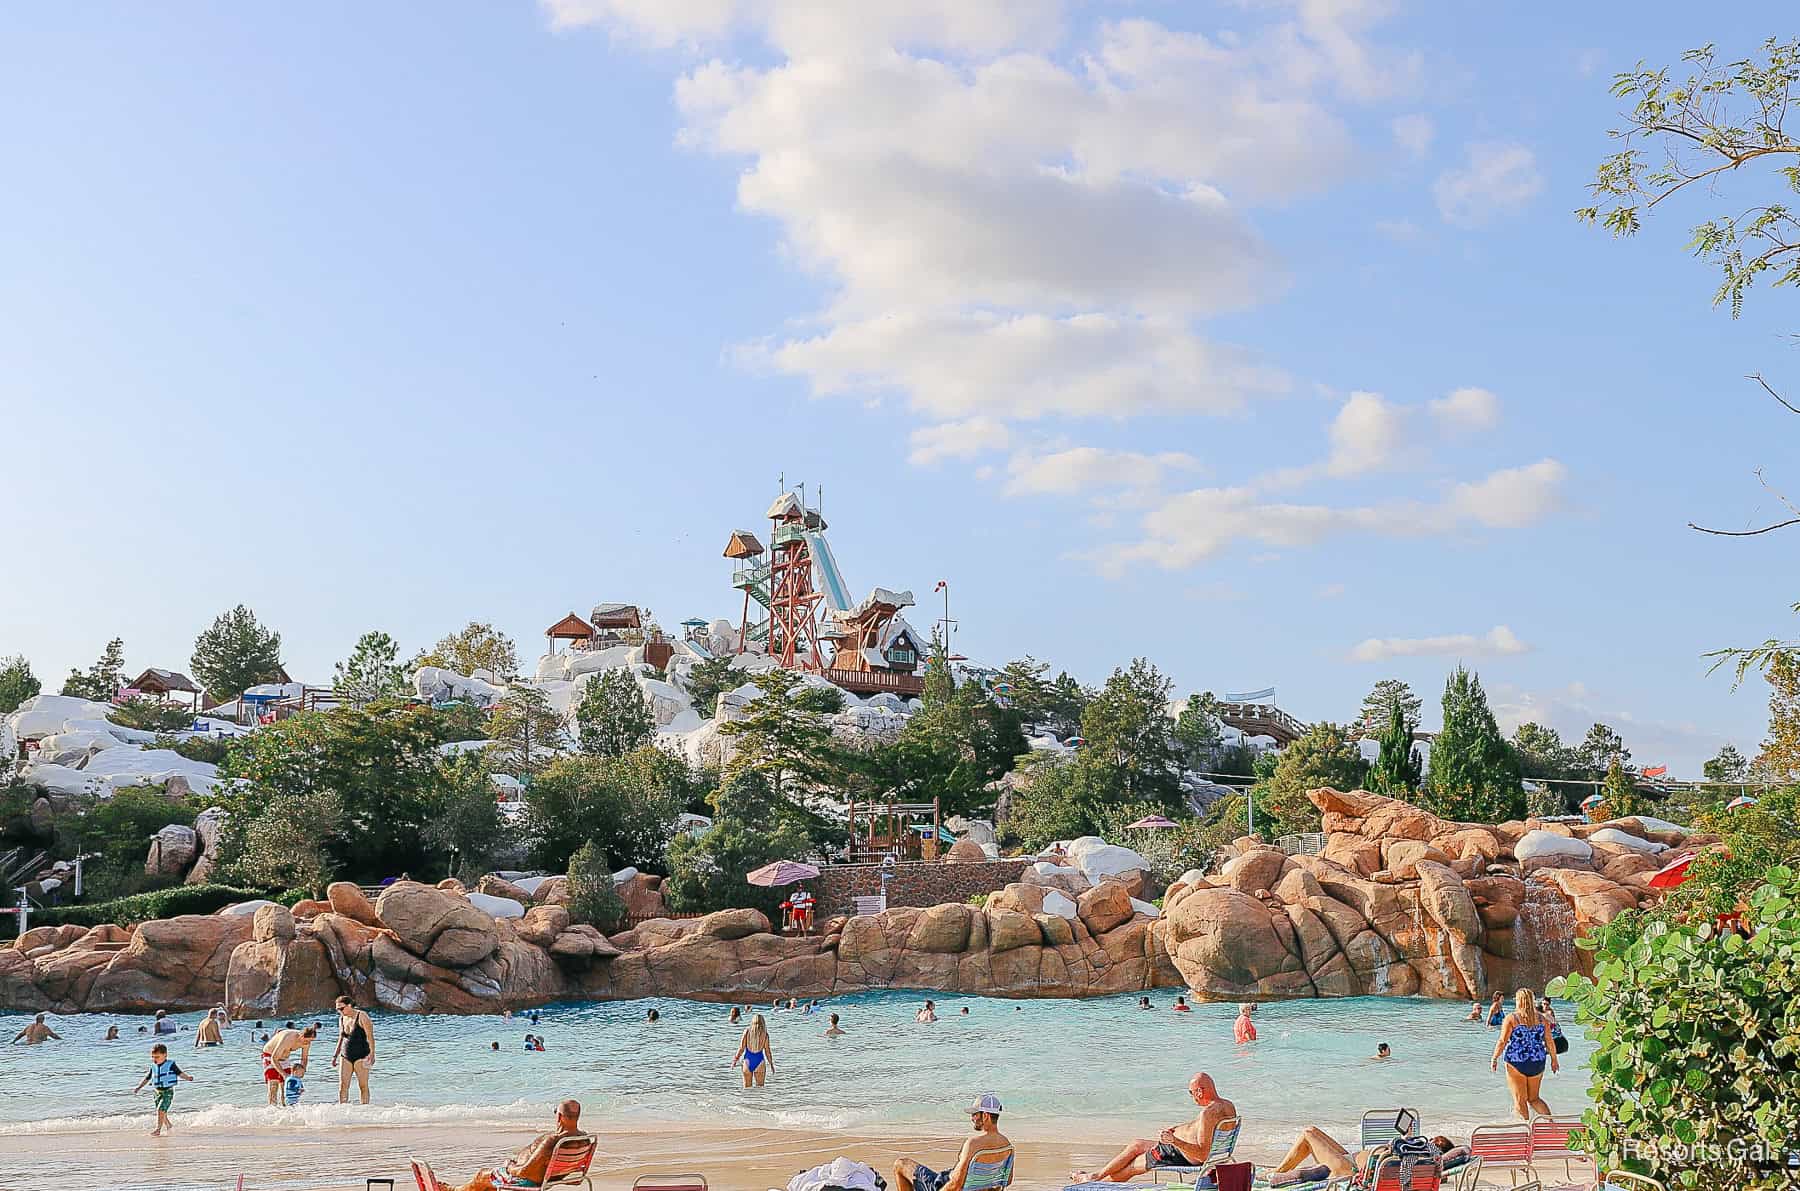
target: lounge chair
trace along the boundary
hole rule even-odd
[[[1374,1172],[1374,1178],[1368,1183],[1369,1191],[1401,1191],[1408,1184],[1402,1179],[1406,1160],[1397,1156],[1381,1160]],[[1411,1168],[1410,1185],[1411,1191],[1442,1191],[1443,1177],[1441,1166],[1433,1159],[1420,1159]]]
[[[1411,1113],[1416,1120],[1419,1114],[1416,1109],[1404,1108],[1368,1110],[1361,1117],[1359,1148],[1367,1149],[1392,1142],[1400,1135],[1393,1125],[1400,1113]],[[1423,1136],[1424,1130],[1422,1123],[1416,1127],[1415,1132]]]
[[[1484,1164],[1483,1157],[1472,1155],[1462,1162],[1455,1165],[1446,1165],[1444,1173],[1446,1182],[1449,1183],[1451,1191],[1478,1191]]]
[[[597,1142],[593,1136],[584,1134],[572,1134],[559,1139],[552,1148],[542,1182],[536,1184],[510,1181],[503,1173],[495,1172],[494,1185],[497,1191],[531,1188],[548,1191],[552,1189],[582,1187],[592,1191],[592,1183],[588,1171],[596,1152]]]
[[[1014,1152],[1009,1146],[995,1149],[979,1151],[972,1156],[963,1184],[964,1191],[1001,1191],[1012,1183],[1014,1164]]]
[[[1512,1183],[1517,1186],[1520,1171],[1536,1176],[1533,1168],[1532,1133],[1530,1125],[1523,1123],[1483,1126],[1474,1129],[1470,1139],[1470,1149],[1473,1155],[1482,1159],[1487,1171],[1507,1170],[1510,1174]]]
[[[1233,1117],[1221,1122],[1216,1128],[1205,1160],[1199,1165],[1159,1167],[1152,1168],[1151,1173],[1154,1181],[1161,1183],[1165,1175],[1177,1180],[1196,1183],[1207,1175],[1214,1166],[1231,1161],[1241,1127],[1241,1118]]]
[[[1582,1129],[1580,1121],[1538,1115],[1530,1122],[1531,1144],[1531,1161],[1534,1167],[1541,1161],[1563,1160],[1565,1167],[1565,1177],[1573,1180],[1573,1163],[1589,1161],[1587,1155],[1575,1147],[1575,1139]]]

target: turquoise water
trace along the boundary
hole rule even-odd
[[[1244,1142],[1263,1150],[1287,1143],[1305,1123],[1351,1138],[1362,1108],[1405,1104],[1421,1109],[1427,1131],[1465,1135],[1475,1124],[1506,1120],[1511,1108],[1502,1077],[1488,1070],[1495,1031],[1461,1020],[1468,1007],[1441,1001],[1375,998],[1264,1004],[1256,1012],[1260,1041],[1240,1048],[1232,1040],[1233,1005],[1197,1005],[1189,1015],[1170,1012],[1173,996],[1161,991],[1147,1013],[1132,995],[1094,1000],[1016,1001],[940,995],[938,1023],[916,1023],[920,994],[865,994],[829,1001],[820,1013],[767,1012],[777,1064],[765,1090],[747,1093],[729,1064],[739,1037],[722,1006],[665,1000],[551,1006],[536,1027],[524,1018],[374,1015],[379,1043],[371,1108],[335,1105],[335,1019],[327,1018],[298,1111],[266,1107],[256,1044],[248,1024],[232,1026],[223,1048],[192,1049],[196,1013],[178,1017],[186,1031],[166,1040],[177,1063],[197,1078],[177,1091],[176,1116],[187,1131],[263,1126],[309,1128],[332,1123],[537,1123],[552,1101],[571,1094],[609,1128],[684,1122],[880,1131],[906,1126],[961,1127],[961,1108],[979,1092],[994,1090],[1007,1106],[1007,1130],[1018,1136],[1113,1136],[1191,1115],[1184,1087],[1195,1070],[1208,1070],[1245,1117]],[[8,1048],[0,1059],[0,1134],[145,1129],[150,1102],[128,1094],[147,1064],[146,1018],[96,1014],[49,1020],[66,1041]],[[1546,1079],[1544,1096],[1559,1114],[1584,1107],[1586,1039],[1573,1030],[1563,1075]],[[825,1011],[840,1012],[846,1036],[827,1040]],[[1381,1064],[1367,1059],[1381,1040],[1392,1044],[1396,1058]],[[545,1036],[547,1053],[523,1051],[527,1031]],[[30,1020],[11,1014],[0,1019],[8,1039]],[[120,1025],[122,1042],[99,1041],[111,1024]],[[653,1005],[662,1020],[644,1021]]]

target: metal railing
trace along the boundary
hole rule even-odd
[[[1321,832],[1283,835],[1276,840],[1276,845],[1289,855],[1318,855],[1324,848],[1327,841],[1327,835]]]

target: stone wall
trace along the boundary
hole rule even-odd
[[[897,864],[887,890],[889,907],[927,907],[948,903],[963,903],[976,894],[996,892],[1019,879],[1031,860],[1023,858],[976,863],[908,862]],[[853,912],[855,896],[880,896],[882,866],[877,863],[827,866],[817,880],[809,883],[819,904],[816,915],[819,919]]]

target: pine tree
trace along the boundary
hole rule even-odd
[[[1116,670],[1082,713],[1081,727],[1086,743],[1078,757],[1086,787],[1100,797],[1130,802],[1153,802],[1172,812],[1182,806],[1182,752],[1166,709],[1172,683],[1144,658],[1137,658],[1127,667]]]
[[[121,639],[115,637],[107,644],[100,659],[84,673],[72,668],[60,694],[102,702],[112,700],[123,686],[123,644]]]
[[[716,714],[718,698],[722,693],[734,689],[744,681],[744,673],[733,668],[729,657],[721,656],[703,660],[689,668],[683,683],[696,711],[704,718],[713,718]]]
[[[1427,808],[1447,819],[1492,823],[1522,816],[1525,800],[1517,759],[1501,736],[1478,677],[1459,665],[1447,681],[1443,698],[1443,727],[1433,745],[1425,803]]]
[[[1258,833],[1269,839],[1284,834],[1320,831],[1321,813],[1306,795],[1309,790],[1322,787],[1350,790],[1363,785],[1368,768],[1357,745],[1356,726],[1322,722],[1311,725],[1306,733],[1275,754],[1269,772],[1253,789]]]
[[[932,633],[930,652],[923,676],[922,707],[929,709],[946,704],[955,693],[956,688],[941,635],[935,628]]]
[[[564,721],[552,708],[543,692],[534,687],[520,684],[510,687],[492,713],[488,725],[488,737],[501,745],[501,760],[517,774],[524,776],[535,774],[552,758],[564,749],[566,735]]]
[[[1418,727],[1422,701],[1403,680],[1387,678],[1377,682],[1363,701],[1359,719],[1362,736],[1375,736],[1390,723],[1392,709],[1396,706],[1401,708],[1409,730]]]
[[[25,701],[41,692],[41,684],[32,671],[28,660],[21,655],[0,658],[0,715],[9,714]]]
[[[358,707],[382,697],[396,695],[405,690],[406,676],[404,668],[398,664],[398,643],[384,631],[372,631],[361,634],[349,658],[336,664],[334,671],[334,688],[348,701]]]
[[[249,608],[241,604],[221,615],[197,637],[190,663],[194,676],[200,680],[215,701],[231,699],[253,686],[279,681],[281,672],[280,635],[264,628]]]
[[[1379,739],[1379,754],[1369,774],[1369,784],[1374,791],[1402,798],[1410,797],[1420,788],[1422,774],[1420,756],[1414,743],[1412,726],[1408,721],[1404,704],[1397,700],[1391,703],[1386,727]]]
[[[1617,760],[1623,765],[1629,765],[1631,753],[1618,733],[1608,725],[1597,722],[1591,726],[1577,750],[1579,764],[1590,780],[1598,780],[1608,771],[1613,761]]]
[[[746,707],[740,718],[722,724],[719,731],[735,741],[733,756],[723,772],[726,785],[744,774],[760,774],[775,796],[800,804],[807,790],[831,780],[838,768],[828,719],[803,697],[802,679],[792,671],[773,668],[751,679],[760,695]]]
[[[629,669],[613,669],[589,680],[575,712],[580,750],[591,755],[617,757],[651,742],[654,726],[652,714],[634,674]]]
[[[1607,819],[1618,819],[1637,815],[1643,812],[1643,801],[1633,781],[1627,774],[1621,759],[1615,755],[1608,767],[1600,791],[1603,798],[1602,810]]]
[[[1732,743],[1726,743],[1713,758],[1704,763],[1703,770],[1706,781],[1723,783],[1742,782],[1748,777],[1749,761]]]

